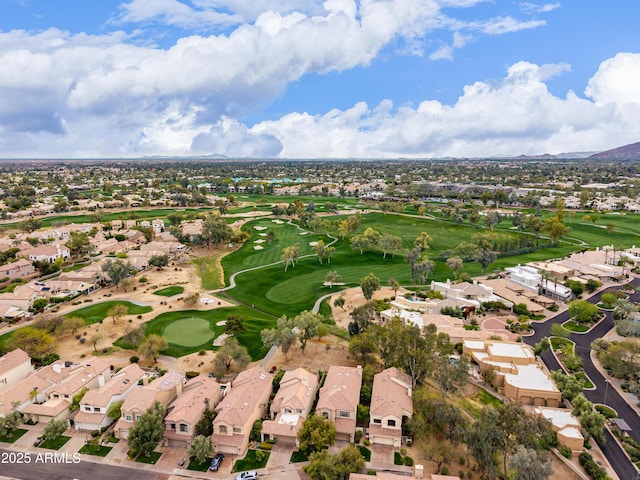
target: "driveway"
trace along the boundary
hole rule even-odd
[[[584,334],[571,333],[570,338],[576,345],[576,354],[582,359],[585,372],[589,377],[596,388],[592,390],[583,390],[585,395],[592,403],[603,403],[606,386],[605,378],[595,366],[591,358],[591,343],[596,339],[604,337],[614,326],[612,312],[605,312],[605,318],[596,327]],[[606,442],[599,446],[617,474],[622,479],[636,479],[637,469],[609,432],[605,431]],[[631,436],[635,441],[640,442],[640,416],[614,388],[609,388],[607,394],[607,405],[615,409],[621,418],[625,419],[632,429]],[[550,336],[550,330],[553,323],[561,324],[569,320],[569,313],[565,310],[542,324],[533,324],[535,333],[523,340],[532,346],[543,338]],[[546,351],[540,356],[549,370],[563,370],[551,351]],[[618,285],[599,292],[588,299],[590,303],[596,304],[600,302],[602,294],[614,289],[620,289]],[[640,301],[640,294],[630,294],[630,300],[636,302]],[[640,285],[640,278],[634,278],[629,284],[634,287]]]

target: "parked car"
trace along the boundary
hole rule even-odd
[[[224,458],[224,456],[222,453],[218,453],[212,458],[209,470],[214,471],[218,471],[219,468]]]
[[[236,476],[236,480],[256,480],[258,476],[257,472],[255,471],[247,471],[241,473]]]

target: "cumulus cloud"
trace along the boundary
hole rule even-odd
[[[596,150],[637,141],[636,125],[640,118],[640,95],[633,97],[616,96],[621,85],[607,83],[607,76],[628,75],[640,67],[640,56],[626,56],[605,62],[590,83],[588,91],[593,92],[598,84],[598,95],[608,101],[591,101],[570,92],[563,99],[549,92],[544,81],[567,70],[567,65],[536,65],[520,61],[509,68],[505,77],[498,83],[478,82],[465,87],[463,94],[453,106],[434,101],[424,101],[415,108],[404,105],[394,110],[391,102],[386,101],[373,108],[361,102],[344,111],[333,110],[323,115],[289,114],[276,121],[262,122],[249,130],[254,133],[266,133],[279,139],[283,146],[281,157],[439,157],[448,156],[463,157],[549,153]]]

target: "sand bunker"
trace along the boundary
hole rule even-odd
[[[264,248],[264,247],[260,245],[256,245],[252,248],[254,248],[254,250],[263,250]]]
[[[256,230],[260,231],[268,229],[268,227],[264,226],[254,226],[256,227],[252,227]]]

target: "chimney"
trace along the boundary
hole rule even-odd
[[[176,383],[176,395],[179,396],[183,393],[184,379],[183,377],[179,382]]]
[[[62,371],[62,365],[58,363],[54,363],[56,364],[53,364],[52,368],[55,373],[60,374]]]
[[[308,378],[307,376],[303,376],[301,380],[301,383],[306,386],[308,386]]]
[[[105,382],[104,373],[103,375],[102,373],[98,375],[98,386],[99,388],[103,386],[104,386]]]
[[[422,464],[416,464],[414,467],[414,476],[416,479],[420,479],[424,478],[424,468]]]

